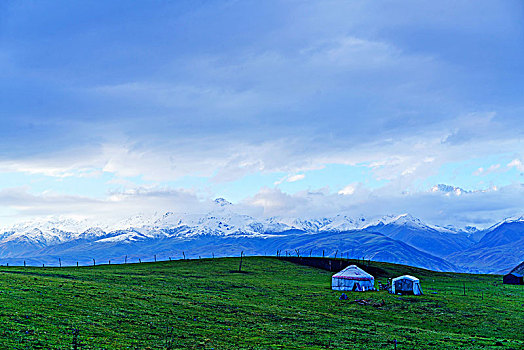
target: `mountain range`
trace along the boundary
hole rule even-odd
[[[445,227],[427,224],[408,214],[389,216],[372,219],[339,215],[332,217],[305,219],[272,217],[261,219],[235,212],[233,205],[222,198],[215,201],[215,209],[203,215],[166,212],[152,215],[135,215],[110,225],[94,225],[86,220],[52,219],[26,222],[12,226],[0,233],[0,264],[39,265],[47,266],[104,263],[114,263],[221,256],[235,256],[243,252],[249,255],[275,255],[278,251],[282,254],[324,256],[367,259],[404,264],[441,271],[500,273],[508,271],[524,259],[524,217],[507,219],[486,229]]]

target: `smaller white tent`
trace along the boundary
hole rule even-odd
[[[419,279],[415,277],[408,275],[404,275],[393,279],[391,285],[391,293],[396,294],[404,294],[423,295]]]
[[[332,276],[332,290],[355,291],[361,291],[374,290],[374,277],[363,270],[359,268],[355,265],[350,265],[341,271]]]

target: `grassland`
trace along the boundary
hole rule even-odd
[[[524,349],[524,286],[501,285],[501,276],[439,273],[392,264],[370,263],[378,272],[377,280],[408,273],[420,277],[425,296],[392,296],[384,292],[348,293],[349,300],[338,300],[341,293],[330,290],[330,272],[269,258],[244,258],[243,273],[237,273],[239,259],[230,258],[194,260],[75,268],[0,267],[0,346],[5,349],[73,349],[73,330],[78,330],[78,349],[352,349],[394,349],[393,339],[397,340],[397,349]],[[351,301],[362,298],[377,302],[384,300],[384,307],[361,305]]]

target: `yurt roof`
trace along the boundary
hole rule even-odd
[[[393,281],[394,281],[402,279],[408,279],[412,281],[419,281],[419,279],[413,276],[408,275],[404,275],[393,279]]]
[[[374,280],[374,277],[366,272],[355,265],[350,265],[341,271],[332,276],[334,277],[332,278],[337,278],[354,280],[358,280],[365,281]]]

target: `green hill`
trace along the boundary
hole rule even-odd
[[[243,259],[243,273],[237,273],[239,258],[229,258],[72,268],[0,267],[0,335],[3,349],[73,349],[75,328],[78,349],[301,349],[394,349],[393,339],[398,341],[397,349],[491,349],[524,349],[524,287],[501,285],[501,276],[440,273],[405,266],[372,262],[368,269],[373,270],[377,281],[407,273],[420,277],[425,295],[420,297],[391,295],[384,292],[348,293],[349,300],[338,300],[341,293],[330,290],[331,272],[270,258],[252,257]],[[355,299],[366,299],[373,303],[385,302],[384,306],[360,305]]]

